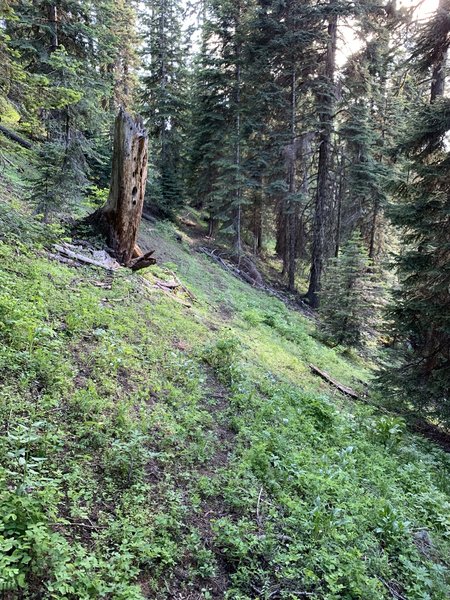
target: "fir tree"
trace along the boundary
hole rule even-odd
[[[450,101],[443,97],[446,55],[450,42],[450,2],[442,0],[434,18],[420,32],[415,54],[419,71],[430,75],[431,83],[430,104],[424,104],[415,111],[408,137],[398,148],[409,159],[408,172],[398,186],[397,202],[391,206],[391,217],[403,234],[403,250],[397,258],[399,287],[394,294],[395,303],[390,311],[397,363],[386,367],[380,379],[396,401],[408,406],[412,405],[422,413],[450,423],[450,180],[449,176],[450,154],[446,146],[446,136],[450,128]]]
[[[379,314],[381,288],[378,284],[370,261],[361,239],[358,235],[354,235],[343,248],[342,252],[338,258],[331,258],[324,278],[322,290],[320,296],[319,327],[325,338],[333,341],[337,344],[357,348],[363,348],[374,334]]]
[[[51,217],[69,211],[73,214],[76,214],[88,186],[87,171],[82,145],[76,138],[72,138],[66,148],[57,142],[47,142],[42,144],[36,154],[34,162],[34,169],[29,176],[29,180],[31,188],[30,199],[36,214],[42,216],[44,222],[49,222]]]
[[[337,208],[339,214],[336,220],[336,249],[341,239],[347,239],[355,228],[359,229],[366,243],[370,259],[380,260],[386,250],[386,241],[390,232],[384,213],[388,198],[388,189],[393,168],[390,152],[393,142],[405,120],[400,109],[404,94],[397,78],[405,76],[400,63],[404,60],[404,54],[392,49],[393,44],[402,47],[403,26],[406,19],[403,11],[378,10],[371,13],[369,19],[361,19],[358,35],[365,39],[370,36],[364,47],[349,59],[343,73],[340,105],[343,117],[339,131],[339,143],[342,147],[342,169],[345,173],[342,183],[344,194]]]
[[[194,128],[191,167],[192,194],[209,210],[210,233],[220,224],[224,233],[230,234],[235,250],[239,254],[242,248],[243,208],[247,201],[248,180],[245,168],[247,150],[245,110],[246,100],[247,67],[243,51],[247,47],[248,23],[251,4],[237,0],[225,4],[215,0],[205,4],[205,19],[203,24],[201,52],[196,62],[195,87],[197,100],[193,110],[193,120]]]
[[[153,170],[149,179],[148,204],[152,210],[163,216],[173,216],[185,201],[184,182],[184,149],[186,129],[187,73],[187,47],[182,26],[184,10],[181,4],[176,0],[148,0],[145,4],[146,42],[144,53],[144,75],[142,79],[142,112],[149,130],[152,142],[150,155],[153,156]]]

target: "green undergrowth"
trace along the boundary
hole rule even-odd
[[[112,276],[105,271],[87,267],[71,268],[49,259],[46,249],[56,232],[41,229],[3,203],[0,218],[4,226],[0,244],[0,587],[6,600],[21,598],[113,599],[228,598],[232,600],[311,597],[327,600],[375,600],[397,596],[415,600],[443,600],[449,596],[448,567],[450,524],[449,458],[435,447],[406,433],[402,420],[381,415],[368,405],[348,402],[310,373],[310,362],[357,389],[370,377],[370,366],[357,357],[324,346],[314,338],[314,324],[278,301],[236,280],[193,249],[192,239],[177,242],[172,224],[143,229],[143,242],[157,249],[158,266],[146,275],[149,282],[176,274],[196,299],[175,292],[176,300],[144,285],[139,277],[124,269]]]

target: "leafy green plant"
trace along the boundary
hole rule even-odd
[[[222,337],[216,342],[205,349],[203,353],[203,358],[206,363],[212,367],[221,381],[229,385],[237,382],[240,378],[240,370],[238,361],[241,354],[241,345],[239,340],[234,337]]]
[[[390,416],[383,416],[369,421],[367,427],[374,438],[386,446],[392,446],[398,444],[401,440],[405,431],[405,423],[402,418]]]

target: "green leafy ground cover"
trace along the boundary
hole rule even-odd
[[[146,277],[169,277],[172,269],[197,298],[191,309],[145,286],[139,277],[125,270],[112,277],[100,269],[67,267],[47,258],[48,233],[4,203],[1,207],[0,280],[0,426],[0,587],[5,598],[127,599],[202,598],[257,599],[310,597],[327,600],[377,600],[384,598],[444,600],[449,597],[450,502],[449,457],[432,445],[407,433],[400,419],[380,414],[368,405],[349,402],[311,374],[307,365],[312,362],[344,383],[357,386],[371,375],[362,362],[324,346],[313,337],[314,324],[276,300],[238,281],[194,251],[189,238],[177,243],[172,226],[143,226],[143,243],[158,248],[159,263]]]

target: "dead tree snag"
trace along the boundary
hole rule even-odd
[[[148,146],[148,137],[141,120],[132,117],[121,108],[115,122],[114,146],[110,189],[108,201],[89,218],[89,222],[100,229],[105,236],[117,259],[123,264],[127,265],[136,255],[136,241],[142,214],[147,176]]]

